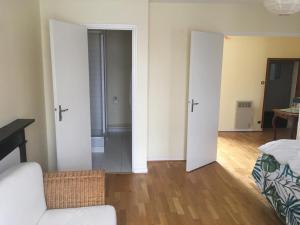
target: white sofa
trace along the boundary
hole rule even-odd
[[[43,175],[40,165],[36,163],[23,163],[15,167],[9,169],[0,174],[0,225],[116,225],[116,215],[115,210],[112,206],[104,205],[77,208],[55,209],[47,209],[44,191]]]

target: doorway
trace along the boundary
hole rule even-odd
[[[282,109],[289,108],[292,103],[296,97],[300,97],[299,89],[300,87],[298,84],[300,81],[298,78],[300,70],[299,65],[300,59],[275,59],[269,58],[267,62],[267,69],[265,83],[265,88],[263,105],[262,126],[263,129],[268,128],[272,128],[272,119],[274,115],[273,109]],[[292,124],[288,124],[287,120],[278,118],[276,123],[276,127],[281,128],[289,128]]]
[[[132,31],[126,30],[110,30],[88,29],[89,72],[90,76],[90,103],[91,125],[92,165],[94,169],[102,169],[108,172],[119,173],[124,173],[132,171],[132,102],[131,98],[132,94],[131,86],[132,74]]]
[[[92,162],[91,125],[89,76],[88,35],[88,30],[109,30],[131,31],[132,37],[132,62],[131,87],[132,93],[131,97],[132,111],[132,139],[130,140],[132,144],[132,172],[137,173],[143,173],[147,172],[145,148],[141,141],[145,134],[140,132],[141,129],[145,130],[144,126],[138,125],[137,122],[142,112],[138,110],[144,102],[141,100],[146,96],[140,92],[145,92],[140,87],[142,81],[137,77],[138,59],[137,55],[138,49],[138,29],[136,25],[116,24],[87,24],[83,25],[64,22],[56,20],[50,20],[49,24],[51,57],[53,81],[54,113],[55,119],[55,126],[57,165],[59,170],[73,170],[92,169]],[[139,122],[145,122],[142,118]],[[136,102],[142,101],[139,105]]]

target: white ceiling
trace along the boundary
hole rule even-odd
[[[172,2],[177,3],[175,2],[182,3],[261,3],[264,1],[262,0],[149,0],[152,2]]]

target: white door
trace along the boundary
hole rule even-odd
[[[216,33],[192,32],[191,37],[190,64],[189,89],[188,119],[187,142],[187,153],[186,170],[191,171],[216,161],[217,149],[217,138],[219,111],[220,92],[223,50],[224,35]]]
[[[83,170],[92,168],[91,151],[91,135],[90,112],[89,83],[88,45],[87,36],[87,28],[83,26],[51,20],[50,25],[51,53],[53,81],[54,94],[55,114],[56,142],[58,170]]]

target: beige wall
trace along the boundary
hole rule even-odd
[[[141,168],[142,171],[145,167],[145,160],[147,156],[148,133],[148,121],[147,117],[148,111],[148,0],[115,0],[111,1],[107,0],[40,0],[41,10],[42,41],[43,51],[43,59],[44,77],[47,132],[48,159],[49,169],[52,170],[56,168],[55,133],[54,127],[52,79],[49,45],[49,30],[48,25],[50,18],[78,24],[127,24],[136,25],[137,29],[137,77],[135,82],[137,88],[136,103],[137,101],[136,121],[138,126],[136,130],[137,134],[136,144],[137,154],[137,158],[133,158],[136,168]]]
[[[37,119],[36,123],[27,129],[28,147],[28,156],[30,160],[36,160],[44,164],[47,157],[49,169],[56,169],[56,163],[51,66],[50,58],[48,22],[50,18],[81,24],[91,23],[134,24],[138,28],[137,43],[138,50],[137,54],[138,62],[136,85],[138,87],[136,120],[138,124],[137,135],[139,157],[146,157],[147,147],[149,159],[181,159],[185,158],[186,113],[190,31],[194,30],[219,32],[248,33],[264,32],[271,33],[300,33],[300,14],[287,17],[280,17],[267,13],[261,5],[249,4],[232,4],[162,3],[152,2],[148,8],[148,0],[40,0],[40,7],[43,56],[43,79],[41,75],[40,56],[39,20],[38,1],[34,0],[14,1],[3,0],[0,10],[1,27],[0,44],[0,96],[2,104],[0,114],[0,126],[20,117],[33,117]],[[44,135],[44,109],[46,118],[47,131]],[[149,88],[148,85],[148,47],[149,49]],[[150,12],[149,21],[149,47],[148,44],[148,12]],[[45,148],[44,137],[47,137],[47,145]],[[47,149],[47,156],[43,154],[43,149]],[[43,105],[43,96],[45,101],[45,109]],[[41,83],[44,78],[44,84]]]
[[[131,127],[131,89],[132,55],[132,38],[131,31],[106,31],[106,47],[107,59],[106,63],[107,79],[107,107],[108,127]],[[114,97],[117,97],[117,102],[113,101]]]
[[[267,58],[300,58],[300,38],[286,38],[264,37],[243,37],[231,36],[225,40],[224,45],[222,78],[221,89],[220,111],[219,124],[219,130],[226,131],[234,130],[235,122],[235,113],[236,101],[240,100],[253,101],[254,112],[252,129],[257,130],[261,130],[261,125],[256,122],[262,120],[262,112],[264,92],[264,87],[260,82],[265,80],[266,72]]]
[[[252,33],[260,32],[275,33],[300,33],[300,14],[287,17],[280,17],[266,12],[262,5],[248,4],[208,4],[204,3],[200,4],[194,3],[162,3],[152,2],[150,6],[149,52],[149,145],[148,158],[153,160],[160,159],[185,159],[186,113],[189,58],[189,44],[191,30],[207,31],[231,33],[239,33],[243,32]]]
[[[28,160],[33,161],[37,161],[46,167],[46,156],[45,135],[44,116],[43,93],[42,71],[41,62],[40,30],[39,15],[39,5],[38,0],[25,0],[21,1],[15,0],[2,0],[0,10],[1,31],[0,38],[0,100],[1,104],[0,117],[0,127],[18,118],[33,118],[37,121],[26,129],[27,139],[28,140],[27,147]],[[13,156],[11,160],[16,160]]]

